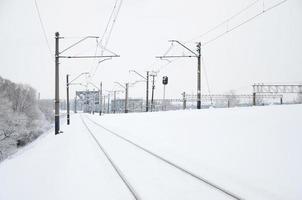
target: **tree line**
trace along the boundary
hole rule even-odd
[[[48,101],[47,102],[43,101],[40,102],[37,98],[37,93],[35,89],[28,85],[24,84],[20,84],[14,83],[4,78],[0,77],[0,161],[6,158],[10,155],[17,151],[20,147],[24,146],[37,138],[44,132],[50,128],[53,120],[53,112],[52,103]]]

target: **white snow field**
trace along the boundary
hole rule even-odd
[[[51,131],[0,164],[0,200],[112,200],[120,200],[135,199],[132,194],[99,147],[83,123],[82,118],[89,129],[104,149],[139,199],[146,200],[194,200],[198,199],[215,200],[234,199],[234,198],[191,176],[116,136],[112,132],[126,138],[156,154],[235,195],[240,199],[262,200],[302,200],[302,105],[284,105],[276,106],[176,111],[149,113],[123,114],[113,114],[101,116],[86,114],[75,114],[71,116],[71,126],[62,125],[63,133],[57,136]]]

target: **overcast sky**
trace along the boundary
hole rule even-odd
[[[167,40],[174,39],[186,42],[194,38],[196,39],[187,44],[190,48],[195,49],[197,41],[205,42],[206,39],[214,37],[216,33],[212,33],[207,38],[196,38],[201,34],[250,4],[253,0],[124,0],[110,40],[107,47],[121,56],[105,62],[101,64],[92,80],[97,86],[101,80],[106,90],[118,89],[114,82],[132,82],[140,78],[129,74],[128,70],[133,69],[144,74],[146,70],[155,70],[162,69],[157,79],[156,90],[156,98],[162,98],[162,87],[161,80],[164,75],[169,76],[169,84],[167,88],[167,97],[180,97],[181,92],[196,93],[196,59],[187,58],[178,60],[165,67],[161,67],[166,61],[156,61],[155,56],[162,55],[170,46]],[[250,85],[257,82],[272,83],[296,83],[302,81],[302,0],[289,0],[288,1],[202,48],[202,53],[204,60],[203,68],[206,70],[211,93],[224,93],[233,89],[239,92],[250,92]],[[41,98],[54,98],[54,62],[49,53],[43,34],[35,6],[34,0],[0,0],[0,51],[1,55],[0,64],[0,76],[16,82],[29,84],[41,93]],[[83,36],[92,35],[99,35],[104,31],[115,0],[37,0],[50,44],[52,52],[54,48],[54,32],[59,31],[61,36],[73,38],[60,41],[62,49]],[[60,81],[61,97],[65,98],[65,77],[67,73],[74,77],[83,72],[92,70],[95,65],[95,60],[62,60],[60,67]],[[231,27],[256,14],[264,8],[281,1],[275,0],[260,0],[258,4],[242,15],[217,30],[223,32],[227,27]],[[65,54],[94,55],[96,41],[93,39]],[[144,97],[144,83],[139,83],[130,89],[130,97]],[[188,54],[177,46],[170,54],[177,55]],[[205,70],[203,70],[203,94],[208,92],[207,82],[205,78]],[[85,89],[80,86],[72,86],[72,97],[75,91]]]

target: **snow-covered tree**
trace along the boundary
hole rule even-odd
[[[39,105],[36,99],[36,92],[33,88],[28,85],[20,84],[16,84],[8,80],[4,79],[0,77],[0,160],[6,157],[10,154],[16,151],[17,147],[22,146],[32,141],[42,134],[46,129],[50,127],[50,123],[47,121],[45,116],[43,112],[41,112]]]

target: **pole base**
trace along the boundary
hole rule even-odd
[[[201,101],[197,101],[197,109],[201,109]]]
[[[59,134],[60,132],[60,120],[59,116],[55,116],[55,135]]]

